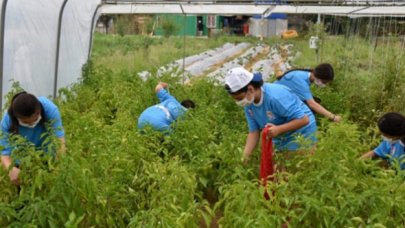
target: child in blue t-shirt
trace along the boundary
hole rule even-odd
[[[260,74],[254,74],[241,67],[229,70],[225,82],[225,88],[239,106],[244,107],[245,114],[248,123],[249,131],[244,151],[244,159],[248,159],[259,141],[260,135],[260,131],[267,125],[272,125],[268,132],[268,136],[272,138],[277,151],[297,151],[299,148],[296,138],[299,134],[315,142],[315,133],[317,128],[314,116],[310,109],[294,94],[285,86],[276,84],[264,83]]]
[[[46,131],[45,123],[49,122],[55,135],[61,142],[61,147],[58,152],[63,154],[65,151],[65,141],[61,118],[59,110],[55,104],[45,97],[35,97],[34,95],[22,92],[15,95],[12,99],[10,106],[1,121],[1,129],[0,146],[3,148],[1,152],[1,161],[4,168],[8,170],[11,164],[14,167],[10,170],[9,175],[11,182],[18,186],[19,182],[18,176],[20,171],[18,161],[13,161],[11,155],[14,148],[9,141],[11,135],[21,135],[28,141],[32,143],[38,148],[42,148],[43,144],[47,137],[43,136]]]
[[[194,101],[187,99],[182,101],[181,103],[166,90],[168,84],[164,82],[159,82],[155,89],[156,94],[160,102],[160,103],[149,107],[143,111],[138,119],[138,128],[142,130],[147,126],[153,127],[151,128],[157,131],[166,132],[166,133],[171,131],[170,125],[177,119],[183,115],[190,108],[194,108],[195,106]]]
[[[291,91],[297,95],[301,100],[307,104],[312,111],[319,114],[324,116],[332,121],[337,122],[341,120],[340,116],[332,113],[322,106],[319,102],[316,101],[311,92],[310,87],[311,83],[313,83],[319,87],[324,87],[334,79],[334,71],[332,66],[328,63],[322,63],[317,66],[313,69],[295,69],[288,71],[279,77],[274,83],[283,85],[291,89]]]
[[[378,123],[378,127],[382,135],[383,140],[377,148],[362,155],[362,158],[373,158],[377,157],[386,160],[391,164],[394,160],[398,160],[402,169],[405,169],[405,145],[404,147],[405,139],[405,117],[398,113],[393,112],[384,114],[379,120]]]

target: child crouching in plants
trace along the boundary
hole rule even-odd
[[[65,155],[65,135],[59,110],[57,106],[51,101],[45,97],[37,97],[24,91],[17,94],[12,98],[11,103],[7,111],[4,115],[0,123],[0,147],[2,147],[1,154],[1,162],[5,170],[9,170],[9,178],[12,183],[18,186],[20,185],[19,177],[20,169],[20,161],[13,160],[12,156],[13,152],[18,146],[13,146],[10,142],[10,138],[14,135],[19,135],[23,137],[29,142],[33,144],[42,151],[48,152],[46,147],[49,133],[46,125],[48,122],[53,130],[53,134],[61,141],[60,149],[57,151],[56,158]]]
[[[395,160],[399,160],[402,171],[405,169],[405,162],[400,161],[405,158],[405,146],[404,148],[405,140],[405,117],[399,113],[394,112],[390,112],[383,115],[378,121],[378,127],[382,135],[383,140],[377,148],[362,155],[361,158],[365,159],[378,157],[387,160],[391,164]]]
[[[306,139],[310,140],[312,145],[316,143],[315,133],[317,129],[315,118],[313,114],[307,106],[293,93],[285,86],[272,83],[264,83],[261,75],[252,73],[240,66],[229,71],[225,80],[225,88],[229,94],[239,106],[243,107],[247,121],[249,131],[247,138],[243,155],[244,164],[249,159],[260,139],[260,132],[267,126],[272,126],[268,130],[267,135],[271,138],[276,149],[286,155],[289,151],[297,154],[300,149],[300,145],[296,141],[298,135],[302,135]]]
[[[185,114],[186,110],[187,112],[189,108],[195,108],[195,103],[191,100],[187,99],[180,102],[167,91],[168,84],[164,82],[160,82],[155,86],[155,91],[160,103],[149,107],[143,111],[138,119],[138,128],[142,130],[147,126],[151,126],[153,130],[167,133],[171,131],[171,124]]]
[[[333,81],[334,77],[334,70],[331,64],[327,63],[322,63],[317,66],[313,69],[294,69],[286,72],[282,75],[278,76],[276,81],[273,83],[283,85],[289,88],[295,94],[315,113],[317,113],[326,117],[330,120],[334,122],[340,122],[342,118],[338,115],[334,114],[328,110],[320,104],[320,99],[313,96],[310,88],[312,83],[316,85],[321,88],[326,86]]]

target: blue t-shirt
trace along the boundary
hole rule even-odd
[[[267,123],[271,123],[275,125],[279,125],[284,124],[293,120],[302,118],[306,115],[309,119],[309,123],[301,128],[291,132],[287,132],[277,137],[273,138],[273,142],[278,150],[288,150],[293,151],[298,149],[299,145],[295,141],[296,134],[301,134],[306,138],[316,141],[315,134],[317,128],[315,118],[313,114],[307,106],[294,94],[286,87],[281,85],[266,83],[262,86],[262,101],[258,104],[251,104],[244,109],[248,124],[249,132],[254,132],[263,129]]]
[[[50,122],[56,137],[60,138],[64,137],[64,132],[62,124],[61,116],[58,107],[54,103],[45,97],[38,97],[39,102],[40,102],[45,116],[41,117]],[[41,148],[42,145],[46,137],[41,138],[42,134],[46,132],[46,130],[43,125],[39,123],[33,128],[24,127],[19,125],[18,128],[18,134],[22,136],[34,144],[37,148]],[[11,123],[11,118],[6,111],[1,121],[1,135],[0,144],[3,148],[2,153],[3,156],[10,156],[13,148],[9,143],[9,138]]]
[[[158,100],[159,98],[160,103],[147,108],[147,109],[142,112],[138,120],[138,128],[143,129],[147,125],[151,126],[153,130],[162,131],[170,131],[170,127],[171,123],[175,121],[179,117],[183,115],[187,109],[182,106],[177,100],[164,89],[161,89],[157,94]]]
[[[311,83],[310,80],[310,72],[306,71],[299,70],[295,70],[290,72],[285,75],[280,79],[274,82],[274,83],[283,85],[291,89],[292,92],[297,95],[300,99],[300,100],[305,101],[309,100],[314,98],[313,97],[310,88]]]
[[[384,140],[383,140],[378,147],[374,149],[375,154],[379,157],[384,159],[388,159],[391,164],[394,159],[405,159],[405,151],[404,145],[399,141],[395,143],[392,144]],[[400,160],[400,165],[402,170],[405,169],[405,160],[402,163]]]

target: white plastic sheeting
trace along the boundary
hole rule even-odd
[[[291,67],[288,61],[283,59],[277,47],[271,47],[269,53],[263,57],[259,60],[253,63],[249,70],[252,72],[261,72],[264,80],[267,81],[275,74],[275,69],[279,69],[283,72],[291,68]],[[260,45],[258,45],[249,50],[239,58],[233,61],[226,63],[220,68],[207,76],[214,78],[220,83],[224,83],[226,72],[235,67],[242,66],[246,68],[248,64],[252,59],[252,57],[256,56],[260,52],[262,52],[264,48],[270,48]],[[289,45],[281,48],[287,49],[288,55],[292,54]]]
[[[252,15],[259,14],[267,16],[271,13],[304,14],[342,15],[343,16],[363,16],[361,15],[378,16],[388,15],[397,16],[405,16],[405,5],[389,6],[374,5],[372,6],[347,6],[343,5],[339,6],[327,6],[317,5],[313,6],[297,5],[270,5],[228,4],[190,4],[184,3],[152,4],[127,4],[107,5],[103,5],[101,12],[103,14],[143,14],[166,13],[181,14],[181,13],[192,14],[225,15]]]
[[[191,5],[182,5],[183,8],[185,13],[190,14],[200,14],[221,15],[225,15],[229,14],[238,15],[250,15],[263,14],[269,7],[270,6],[260,5],[223,5],[217,4],[213,5],[209,8],[207,8],[207,5],[195,5],[189,4]]]
[[[53,88],[55,64],[58,24],[59,12],[64,0],[38,0],[34,1],[24,0],[9,0],[6,9],[4,47],[3,84],[3,96],[11,89],[13,81],[18,81],[23,89],[37,95],[47,96],[53,93]]]
[[[391,6],[304,6],[282,5],[278,5],[273,9],[264,14],[266,16],[270,13],[276,13],[299,14],[315,14],[336,15],[347,16],[351,17],[360,16],[373,16],[371,17],[380,16],[392,16],[405,17],[405,5]]]
[[[3,4],[4,0],[0,0],[0,9]],[[2,21],[1,22],[2,17],[0,17],[0,25]]]
[[[183,67],[183,60],[185,64],[185,74],[186,78],[182,79],[186,82],[191,78],[197,76],[202,76],[205,72],[214,70],[216,72],[216,68],[220,67],[224,64],[234,64],[235,66],[236,62],[243,61],[243,55],[246,55],[251,52],[250,45],[249,43],[240,43],[236,45],[231,43],[227,43],[222,46],[199,54],[187,57],[184,60],[182,59],[177,60],[170,64],[163,66],[158,69],[157,76],[159,77],[165,74],[180,74]],[[138,72],[138,76],[145,80],[151,76],[151,72],[144,71],[139,73]],[[228,61],[232,61],[231,63]],[[250,50],[246,51],[248,49]]]
[[[184,63],[185,67],[191,66],[193,64],[197,62],[202,61],[205,59],[210,57],[216,54],[216,53],[220,53],[232,48],[236,46],[235,45],[230,43],[227,43],[222,46],[218,48],[204,52],[200,54],[187,57],[184,59]],[[183,67],[183,59],[178,59],[180,60],[175,61],[175,65],[180,69],[184,68]]]
[[[90,37],[94,28],[91,27],[94,13],[100,1],[98,0],[69,0],[64,11],[62,23],[62,27],[60,47],[58,78],[57,88],[65,87],[77,81],[81,76],[81,66],[87,61],[89,50],[91,44]]]
[[[350,4],[363,5],[378,5],[382,6],[387,5],[403,5],[403,4],[402,0],[346,0],[345,3],[345,4],[350,5]],[[333,3],[335,3],[334,0],[329,0]]]
[[[185,13],[188,14],[194,14],[225,15],[230,14],[249,15],[262,14],[270,7],[263,5],[223,5],[219,4],[211,5],[180,4],[179,4],[119,4],[115,5],[103,5],[101,11],[102,14],[156,14],[160,13],[179,14]]]
[[[250,18],[249,21],[249,34],[254,37],[266,37],[267,31],[263,28],[266,28],[265,23],[267,23],[267,21],[263,19]]]
[[[249,23],[249,34],[255,37],[268,37],[281,36],[282,33],[287,30],[288,26],[288,20],[280,19],[262,19],[250,18]]]
[[[285,32],[288,28],[288,20],[280,19],[277,19],[273,20],[268,20],[267,29],[267,37],[280,37],[284,31]]]
[[[183,68],[183,61],[185,66],[184,68],[188,77],[191,77],[196,76],[189,73],[188,70],[193,64],[200,64],[206,59],[228,50],[230,50],[235,47],[235,44],[229,43],[227,43],[217,48],[209,50],[199,54],[191,56],[189,56],[183,59],[179,59],[165,66],[162,66],[158,69],[157,73],[158,78],[159,77],[165,74],[171,73],[180,74]],[[143,71],[138,73],[138,76],[145,80],[153,74],[147,71]]]
[[[218,83],[222,84],[224,80],[227,71],[235,67],[242,66],[254,72],[261,72],[265,81],[268,81],[271,77],[275,75],[275,69],[283,73],[292,68],[289,62],[297,57],[300,53],[293,53],[291,44],[287,45],[279,45],[270,47],[266,45],[261,44],[251,47],[249,43],[241,43],[236,45],[234,44],[228,43],[222,46],[202,53],[177,60],[170,64],[160,67],[157,73],[158,78],[159,77],[166,74],[180,75],[182,67],[183,61],[185,62],[185,78],[183,78],[183,82],[187,83],[192,78],[197,76],[206,76],[215,79]],[[153,75],[149,71],[144,71],[137,74],[138,76],[145,80]],[[282,57],[280,50],[287,56]],[[205,75],[206,71],[212,71],[206,75]],[[235,52],[235,49],[240,50]]]
[[[4,44],[1,104],[4,105],[4,96],[10,91],[13,81],[18,82],[23,89],[38,96],[51,96],[54,91],[56,63],[57,55],[59,19],[64,0],[8,0],[5,17]],[[69,0],[66,5],[62,14],[61,33],[59,55],[59,71],[60,77],[58,81],[58,88],[68,85],[77,80],[80,75],[82,65],[86,62],[89,51],[92,20],[97,5],[100,4],[101,0]]]
[[[365,8],[362,6],[303,6],[283,5],[278,5],[273,10],[272,8],[271,13],[278,13],[297,14],[346,14]]]
[[[180,5],[173,4],[169,5],[156,5],[150,4],[152,5],[136,4],[119,4],[117,5],[103,5],[101,9],[101,13],[104,14],[154,14],[163,13],[182,14],[182,10],[180,6]]]
[[[371,7],[360,10],[354,13],[353,16],[359,15],[366,16],[373,16],[377,15],[386,16],[400,16],[405,17],[405,7],[404,5],[402,6],[389,6],[377,8],[375,7]],[[382,11],[380,10],[383,9]]]
[[[283,73],[291,68],[291,67],[288,61],[294,59],[292,55],[291,49],[292,45],[283,45],[285,46],[277,47],[272,47],[267,57],[255,63],[252,67],[252,71],[255,72],[261,72],[265,81],[269,80],[271,76],[275,75],[275,71],[278,70],[282,72]],[[280,48],[284,49],[289,57],[286,59],[284,59],[279,51]]]
[[[207,58],[202,61],[200,61],[188,67],[186,67],[186,71],[195,76],[201,75],[206,71],[211,69],[214,65],[219,64],[226,62],[229,58],[232,58],[239,54],[243,53],[250,45],[249,43],[241,43],[232,48],[216,54],[216,55]]]
[[[231,69],[237,67],[243,67],[249,63],[252,59],[256,57],[262,52],[263,52],[266,47],[266,46],[262,45],[259,45],[252,47],[240,56],[229,62],[224,63],[221,67],[209,74],[208,77],[219,78],[223,78],[224,75]]]

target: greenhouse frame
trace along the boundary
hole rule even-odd
[[[1,97],[0,106],[4,108],[5,96],[13,89],[13,83],[18,82],[23,89],[39,96],[51,96],[56,97],[58,89],[72,85],[80,79],[82,67],[90,57],[94,29],[98,16],[102,14],[169,14],[192,15],[260,15],[266,17],[273,13],[300,14],[318,14],[355,17],[405,17],[405,5],[402,1],[364,0],[345,0],[338,1],[330,0],[316,1],[308,0],[286,1],[273,0],[267,1],[197,1],[193,0],[185,1],[162,1],[152,0],[148,1],[90,0],[39,0],[35,1],[21,0],[1,0],[0,49],[1,55],[0,62],[1,68],[0,79],[1,83],[0,90]]]

